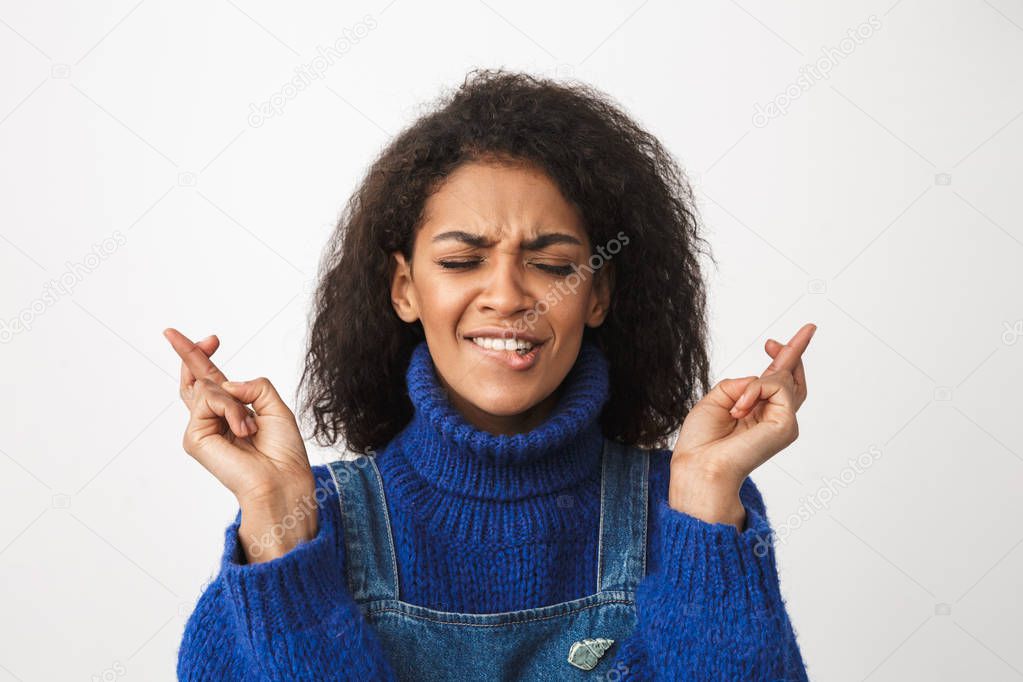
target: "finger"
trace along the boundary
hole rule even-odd
[[[263,377],[243,382],[225,382],[221,384],[222,388],[243,403],[252,405],[257,417],[262,416],[276,416],[294,418],[294,414],[283,401],[269,380]]]
[[[743,391],[741,395],[737,398],[730,411],[731,415],[736,418],[740,418],[745,415],[748,411],[756,402],[761,392],[762,388],[762,382],[761,378],[749,383]]]
[[[727,411],[731,409],[748,385],[759,377],[753,376],[730,379],[724,379],[718,382],[704,398],[710,403]]]
[[[232,491],[236,489],[239,472],[243,471],[249,463],[248,456],[252,449],[251,443],[243,437],[237,438],[230,444],[224,442],[232,437],[224,432],[224,423],[226,419],[230,425],[230,418],[216,414],[221,411],[227,414],[227,408],[221,409],[226,403],[211,397],[211,402],[207,403],[204,399],[197,399],[195,408],[190,413],[190,418],[185,430],[183,441],[184,450]],[[231,433],[237,434],[234,428],[229,426]]]
[[[210,360],[206,353],[194,343],[178,331],[172,328],[166,328],[163,333],[196,379],[203,378],[208,379],[219,385],[228,379]]]
[[[809,323],[800,328],[787,344],[782,347],[764,372],[760,377],[765,377],[775,372],[782,371],[794,372],[795,367],[809,343],[817,328],[815,324]]]
[[[249,421],[250,417],[249,412],[243,404],[228,392],[208,379],[199,379],[196,384],[196,396],[191,412],[193,420],[198,421],[222,418],[226,421],[232,432],[239,437],[245,437],[253,434],[256,430]]]
[[[213,355],[219,347],[220,341],[216,335],[210,335],[195,343],[209,358]],[[181,373],[182,383],[190,383],[194,382],[195,378],[188,366],[182,362]]]
[[[792,372],[798,395],[805,396],[807,390],[804,366],[801,357]],[[765,344],[765,350],[771,358],[774,358],[783,347],[783,344],[773,339],[769,338]]]
[[[759,379],[749,388],[756,388],[755,402],[757,412],[755,423],[739,433],[740,440],[745,440],[750,447],[772,454],[778,452],[798,438],[799,431],[795,413],[795,403],[791,381],[784,381],[771,377],[766,379]]]
[[[211,335],[195,343],[208,357],[213,355],[219,347],[220,343],[219,338],[215,335]],[[182,394],[194,383],[195,377],[186,364],[182,362],[180,370],[180,384],[179,388]]]
[[[760,378],[750,383],[743,391],[730,411],[733,418],[740,419],[748,415],[762,400],[768,400],[773,396],[777,395],[779,390],[784,390],[788,394],[783,404],[790,407],[794,410],[798,408],[793,375],[787,372],[779,372],[765,378]]]
[[[787,382],[772,380],[773,378],[759,379],[749,386],[741,398],[742,407],[729,413],[736,419],[742,419],[759,409],[758,421],[762,420],[764,415],[772,407],[780,407],[786,412],[796,413],[797,407],[797,402],[791,381]]]

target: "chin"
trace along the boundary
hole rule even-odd
[[[478,393],[469,397],[470,402],[480,410],[495,416],[507,417],[522,414],[541,402],[541,397],[508,389],[507,387],[497,387],[497,390]]]

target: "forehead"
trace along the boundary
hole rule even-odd
[[[455,228],[466,229],[498,239],[523,237],[549,230],[571,233],[583,239],[586,235],[582,218],[577,209],[565,199],[557,186],[546,173],[534,166],[525,164],[510,165],[493,162],[469,162],[459,167],[448,176],[436,192],[425,201],[422,231],[425,236],[441,230]]]

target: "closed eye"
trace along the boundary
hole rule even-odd
[[[438,260],[437,263],[442,267],[446,269],[467,269],[473,267],[481,262],[480,258],[470,260]]]
[[[443,269],[458,270],[464,270],[472,268],[481,263],[483,259],[469,259],[467,260],[438,260],[437,262]],[[574,268],[570,265],[556,265],[541,263],[531,263],[537,268],[545,272],[555,275],[564,277],[572,273]]]
[[[535,263],[534,265],[541,270],[560,276],[566,276],[572,273],[573,269],[571,265],[553,265],[549,264]]]

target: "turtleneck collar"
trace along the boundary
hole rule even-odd
[[[414,417],[394,442],[420,478],[443,491],[471,498],[510,501],[556,492],[570,487],[591,476],[599,464],[603,443],[598,417],[609,396],[608,364],[603,352],[589,340],[584,340],[575,363],[563,382],[557,404],[545,421],[530,431],[512,435],[491,434],[470,424],[452,405],[439,381],[425,340],[414,348],[406,375],[409,395],[414,408]]]

